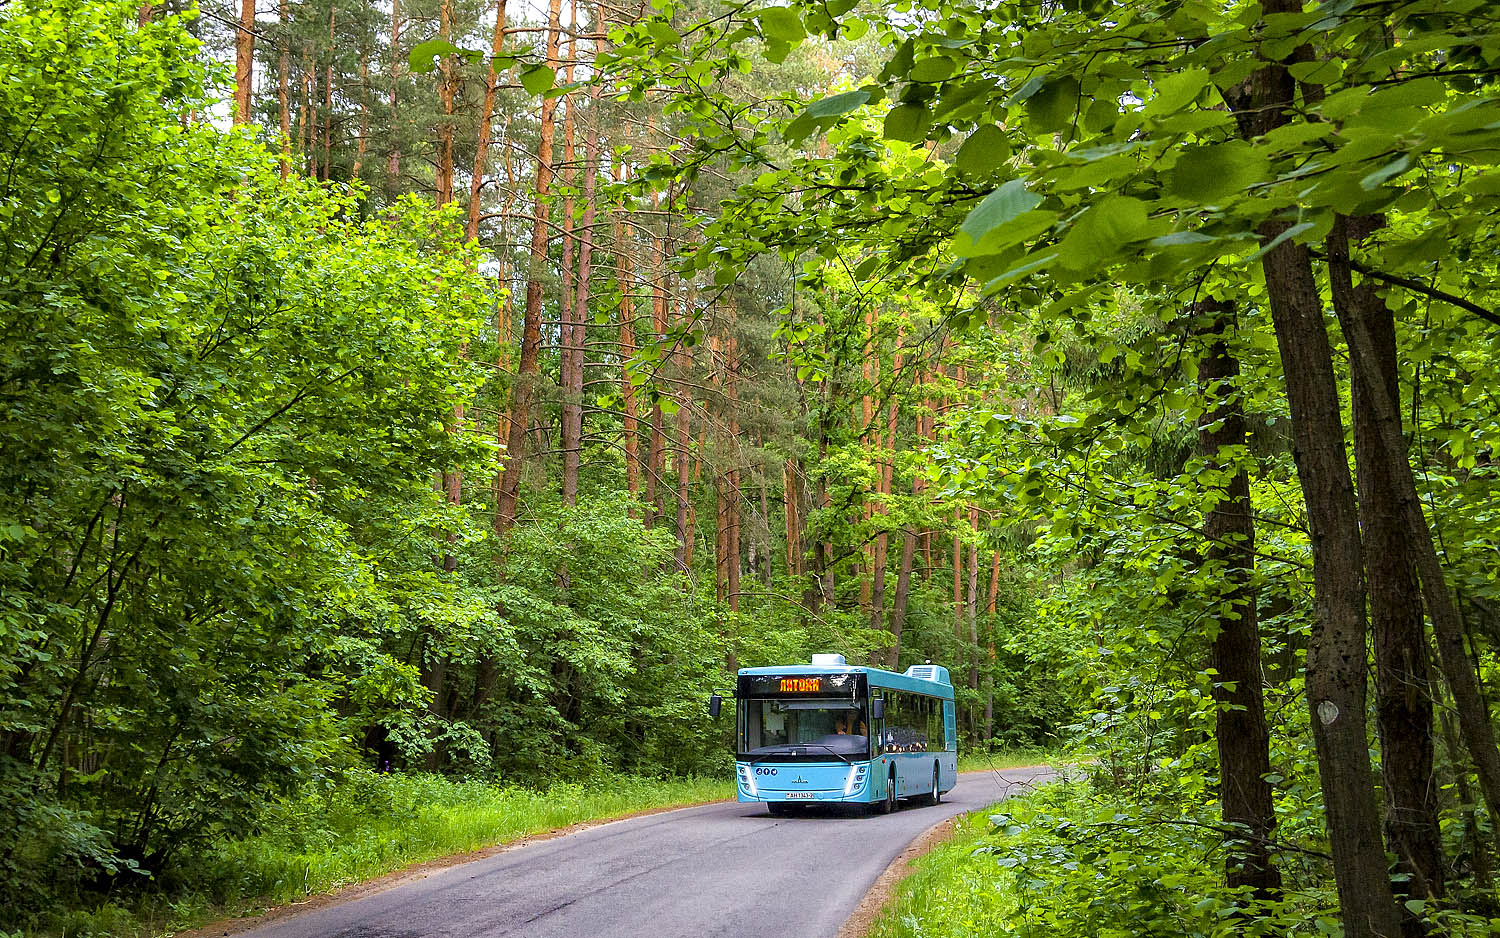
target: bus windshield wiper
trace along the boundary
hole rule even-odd
[[[808,746],[812,746],[818,748],[823,748],[839,758],[840,760],[852,765],[852,760],[832,747],[821,744],[807,744]]]
[[[852,760],[832,747],[823,744],[801,743],[778,748],[772,752],[762,752],[755,759],[751,760],[751,766],[778,756],[793,756],[800,755],[799,751],[809,748],[819,748],[827,750],[842,761],[852,765]]]

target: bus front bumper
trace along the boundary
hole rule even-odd
[[[840,764],[833,766],[805,764],[754,765],[740,762],[737,766],[737,793],[739,802],[762,802],[813,803],[819,802],[864,801],[868,796],[870,772],[867,764]]]

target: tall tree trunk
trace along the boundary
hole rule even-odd
[[[897,580],[889,628],[890,635],[889,646],[885,659],[888,669],[898,670],[901,638],[909,604],[911,580],[919,539],[915,528],[909,524],[902,530],[902,547],[898,565]],[[887,434],[891,450],[887,466],[886,492],[892,494],[897,427],[898,403],[893,393],[887,423]],[[917,502],[923,490],[923,483],[920,472],[915,472],[912,484],[913,503]],[[901,339],[898,335],[896,352],[893,358],[894,373],[899,376],[902,368]],[[918,412],[916,431],[920,442],[924,416]]]
[[[617,213],[613,227],[613,237],[619,284],[621,292],[620,323],[621,388],[624,413],[622,420],[622,430],[627,488],[633,502],[641,490],[638,430],[638,406],[629,364],[636,352],[635,325],[636,315],[633,234],[626,232]],[[616,168],[616,179],[622,182],[626,179],[625,167],[622,161]]]
[[[1270,784],[1269,735],[1264,713],[1257,593],[1254,583],[1254,526],[1249,475],[1241,465],[1213,494],[1203,528],[1209,541],[1204,557],[1210,580],[1221,584],[1209,662],[1217,675],[1214,685],[1221,810],[1226,825],[1246,831],[1245,838],[1230,840],[1225,857],[1226,881],[1231,888],[1248,886],[1257,900],[1270,901],[1280,894],[1281,878],[1268,846],[1276,825]],[[1247,445],[1246,425],[1237,381],[1241,368],[1228,343],[1237,326],[1233,305],[1216,299],[1199,302],[1197,331],[1205,342],[1197,377],[1206,408],[1199,420],[1199,447],[1211,473],[1230,471],[1221,452]]]
[[[674,394],[676,406],[674,459],[677,479],[674,529],[678,544],[676,557],[679,568],[685,572],[689,570],[688,553],[692,534],[689,525],[689,487],[690,477],[689,452],[691,439],[690,426],[690,411],[691,397],[686,381],[690,365],[689,353],[679,347],[672,355],[676,379],[674,383]],[[690,327],[695,299],[691,282],[685,292],[679,323],[684,330]]]
[[[750,566],[759,574],[763,587],[769,589],[773,580],[773,544],[770,526],[770,517],[769,476],[768,467],[763,462],[759,468],[759,478],[760,514],[762,523],[760,567]],[[764,451],[764,441],[758,435],[757,448]]]
[[[977,694],[980,685],[979,678],[978,587],[979,554],[978,541],[978,508],[972,505],[969,510],[969,524],[976,541],[969,546],[967,561],[966,617],[970,658],[968,681],[969,689]],[[970,712],[971,733],[976,729],[974,714]]]
[[[234,124],[247,123],[252,119],[251,109],[253,86],[255,11],[255,0],[241,0],[240,18],[235,38],[236,51],[234,96],[235,112],[233,118]]]
[[[1355,352],[1358,367],[1351,386],[1360,515],[1365,541],[1376,671],[1376,715],[1381,744],[1386,838],[1397,859],[1397,870],[1408,877],[1396,887],[1403,896],[1439,898],[1444,894],[1444,874],[1433,771],[1434,749],[1434,716],[1420,587],[1408,531],[1401,516],[1401,492],[1380,437],[1380,416],[1371,396],[1370,382],[1378,379],[1388,402],[1400,399],[1394,317],[1368,280],[1354,287],[1347,262],[1350,224],[1339,218],[1329,236],[1330,280],[1334,305],[1347,332],[1354,328],[1353,317],[1364,319],[1375,360],[1364,363]],[[1409,915],[1404,917],[1407,934],[1415,936],[1426,932],[1418,918]]]
[[[887,655],[887,666],[894,670],[898,668],[901,640],[909,603],[911,580],[916,552],[918,537],[914,529],[908,528],[903,531],[902,550],[898,568],[898,573],[890,626],[890,646]]]
[[[390,110],[391,142],[387,163],[387,196],[393,198],[400,192],[400,142],[401,138],[399,124],[398,94],[400,79],[401,48],[400,43],[401,24],[400,15],[400,0],[392,0],[390,56],[391,54],[389,104]]]
[[[1397,398],[1388,391],[1388,376],[1382,374],[1381,355],[1370,319],[1377,312],[1355,298],[1349,263],[1346,221],[1339,216],[1328,244],[1330,280],[1334,290],[1335,308],[1350,348],[1352,366],[1369,408],[1371,439],[1377,441],[1407,542],[1412,552],[1439,654],[1439,664],[1455,700],[1460,732],[1473,757],[1484,801],[1492,817],[1500,817],[1500,752],[1473,663],[1466,653],[1464,626],[1446,579],[1422,506],[1407,456]]]
[[[359,179],[367,147],[369,109],[367,99],[369,60],[367,51],[362,49],[360,58],[359,125],[359,133],[356,145],[356,152],[351,171],[351,179]]]
[[[495,66],[495,61],[502,53],[504,33],[506,24],[506,0],[497,0],[495,24],[492,36],[491,51],[484,96],[482,100],[478,129],[474,164],[470,183],[465,234],[467,240],[477,239],[482,205],[481,193],[488,168],[488,149],[492,133],[492,126],[496,93],[500,75]]]
[[[717,475],[715,484],[716,500],[715,582],[717,599],[722,603],[728,598],[728,555],[729,549],[728,522],[728,475],[727,470]],[[716,449],[720,464],[728,463],[730,447],[728,436],[721,431]],[[721,345],[718,335],[710,336],[710,352],[713,361],[721,361]],[[717,375],[723,384],[726,368]]]
[[[797,460],[789,457],[786,461],[784,472],[784,517],[786,533],[786,558],[788,573],[792,576],[800,576],[803,571],[802,523],[801,519],[799,490],[800,486]]]
[[[600,87],[598,82],[591,82],[585,137],[582,194],[584,205],[578,248],[577,289],[572,305],[572,331],[565,341],[566,351],[571,357],[568,385],[563,389],[563,495],[565,503],[576,504],[581,454],[583,410],[582,403],[587,341],[587,329],[593,254],[597,168],[600,157]],[[603,4],[596,4],[594,19],[595,62],[604,54]],[[571,83],[571,64],[568,77]]]
[[[455,129],[454,125],[455,103],[458,82],[456,56],[450,54],[441,56],[439,62],[439,99],[441,111],[438,128],[437,164],[435,174],[436,203],[440,206],[446,205],[453,200],[454,188],[454,147]],[[439,7],[439,38],[452,42],[454,26],[453,0],[441,0]]]
[[[543,278],[546,271],[548,252],[547,198],[551,190],[555,121],[555,99],[543,97],[540,110],[533,226],[523,321],[521,350],[512,395],[509,436],[498,503],[496,524],[500,531],[507,531],[514,523],[520,490],[520,477],[524,461],[524,446],[531,419],[532,399],[539,374],[539,357]],[[550,0],[546,49],[547,65],[555,70],[559,65],[560,0]]]
[[[888,535],[882,531],[876,534],[871,550],[871,600],[869,616],[869,625],[872,631],[883,631],[888,543]],[[876,492],[879,497],[872,505],[872,519],[887,512],[884,496],[889,495],[889,451],[895,448],[894,434],[886,439],[881,432],[877,415],[872,409],[871,418],[874,446],[878,461],[877,466]],[[875,334],[876,320],[872,309],[870,316],[871,330],[871,348],[867,357],[872,392],[878,385],[880,374],[879,347]]]
[[[1332,368],[1332,358],[1307,248],[1289,241],[1269,251],[1263,259],[1272,313],[1285,374],[1295,441],[1294,455],[1306,505],[1313,547],[1316,618],[1307,660],[1305,689],[1310,707],[1336,878],[1346,933],[1352,938],[1394,938],[1402,930],[1386,870],[1365,729],[1366,662],[1363,560],[1355,498],[1345,450],[1339,395]],[[1269,243],[1290,225],[1279,221],[1262,224],[1261,236]]]
[[[1477,889],[1488,890],[1492,887],[1489,859],[1488,840],[1481,831],[1474,808],[1475,802],[1468,781],[1468,767],[1464,758],[1464,749],[1453,726],[1449,707],[1437,708],[1439,726],[1453,775],[1454,786],[1464,827],[1463,839],[1469,849],[1471,866],[1474,874],[1474,884]]]
[[[278,18],[280,33],[278,56],[278,92],[279,126],[281,138],[281,150],[280,171],[283,179],[288,179],[290,172],[291,136],[290,109],[290,56],[291,36],[289,18],[288,0],[278,0]]]
[[[334,70],[337,47],[335,24],[336,4],[330,4],[329,13],[329,45],[328,58],[325,70],[325,78],[323,116],[323,158],[319,178],[326,182],[330,177],[331,165],[331,143],[333,116],[333,104],[332,99],[334,80]]]
[[[958,532],[958,526],[962,518],[962,508],[954,508],[954,526],[952,538],[952,603],[955,640],[961,644],[964,636],[962,589],[962,569],[963,565],[961,537]]]
[[[989,615],[994,616],[997,612],[998,592],[1001,567],[1001,552],[995,549],[992,553],[991,575],[989,583],[986,610]]]
[[[727,477],[729,492],[728,514],[727,573],[728,602],[732,611],[739,611],[741,570],[740,565],[741,543],[740,505],[742,500],[740,469],[741,452],[738,443],[740,432],[738,417],[738,341],[734,331],[736,324],[736,308],[732,300],[728,305],[730,332],[727,343],[725,367],[729,414],[730,468]]]
[[[654,402],[651,414],[648,455],[647,500],[654,518],[664,514],[665,454],[663,412],[659,402]],[[662,342],[667,331],[667,237],[665,220],[661,220],[662,235],[654,239],[653,278],[653,325],[656,342]],[[658,207],[664,204],[669,207],[673,202],[670,190],[666,201],[654,200],[654,204]]]
[[[562,175],[563,201],[562,205],[563,269],[561,307],[559,365],[560,393],[560,444],[563,468],[561,483],[562,498],[565,504],[576,505],[581,439],[581,348],[576,342],[583,313],[577,306],[574,260],[577,253],[574,218],[575,202],[574,192],[576,147],[577,102],[573,95],[564,94],[562,98],[564,106]],[[572,84],[577,52],[576,37],[568,38],[563,80],[564,86]],[[570,21],[577,27],[577,2],[571,4]],[[580,390],[580,397],[573,397],[574,371],[579,371],[577,383]]]
[[[317,78],[314,57],[310,48],[305,55],[304,96],[304,106],[299,121],[305,134],[302,143],[302,148],[306,176],[311,179],[317,178],[318,168],[315,143],[317,117],[315,111],[315,101]]]
[[[1366,635],[1364,565],[1355,499],[1344,440],[1340,399],[1319,294],[1307,247],[1288,239],[1267,250],[1262,259],[1270,309],[1284,372],[1293,426],[1295,462],[1306,505],[1313,556],[1316,617],[1307,658],[1305,688],[1312,721],[1339,902],[1347,938],[1393,938],[1401,933],[1400,919],[1387,873],[1366,734]],[[1245,139],[1252,139],[1288,122],[1295,106],[1295,85],[1285,62],[1268,60],[1241,85],[1225,94]],[[1262,15],[1300,14],[1302,0],[1265,0]],[[1268,246],[1292,224],[1280,219],[1263,221],[1257,231]]]

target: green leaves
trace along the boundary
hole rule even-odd
[[[868,91],[859,90],[829,96],[812,103],[807,109],[807,113],[814,118],[822,118],[838,116],[848,113],[862,106],[869,101],[870,95]]]
[[[976,244],[982,242],[990,233],[1034,208],[1042,202],[1041,197],[1027,190],[1023,181],[1013,180],[1003,185],[984,199],[970,212],[960,227],[960,231]]]
[[[925,138],[930,118],[930,112],[925,105],[918,103],[899,104],[889,112],[884,120],[883,129],[884,136],[890,140],[912,143],[919,142]]]
[[[1066,129],[1073,121],[1080,103],[1080,84],[1070,75],[1061,75],[1047,80],[1033,93],[1024,99],[1029,127],[1034,134],[1053,133]]]
[[[969,175],[978,176],[988,174],[999,168],[1011,155],[1009,141],[1004,131],[994,124],[984,124],[976,129],[964,142],[955,157],[955,164],[959,171]]]
[[[1123,247],[1131,242],[1155,236],[1162,226],[1149,220],[1146,203],[1134,198],[1123,196],[1107,196],[1085,211],[1073,224],[1059,245],[1059,264],[1074,270],[1103,267],[1116,258]]]
[[[1147,104],[1145,109],[1146,115],[1159,116],[1170,114],[1180,110],[1197,98],[1210,85],[1211,75],[1207,69],[1193,68],[1166,74],[1155,81],[1155,93]]]
[[[791,43],[799,42],[806,37],[806,30],[797,12],[789,7],[770,7],[760,12],[759,19],[763,35],[769,40]]]
[[[412,47],[408,54],[408,63],[412,71],[423,74],[432,72],[436,67],[436,60],[444,56],[455,55],[468,61],[476,61],[481,57],[481,53],[470,50],[464,50],[448,40],[438,38],[427,40]]]
[[[799,142],[814,132],[824,130],[838,122],[840,118],[866,104],[871,99],[870,91],[856,90],[826,97],[813,102],[783,130],[783,137],[793,144]]]
[[[553,69],[544,65],[537,64],[529,66],[523,70],[520,76],[520,81],[524,89],[532,95],[543,95],[554,88],[556,76]]]
[[[1240,193],[1253,184],[1265,180],[1268,170],[1268,158],[1248,142],[1235,140],[1222,143],[1182,149],[1166,178],[1166,189],[1171,195],[1198,203],[1217,203],[1229,195]]]
[[[789,7],[776,6],[764,9],[758,15],[761,31],[766,41],[766,56],[772,62],[782,62],[793,46],[800,43],[807,35],[806,29],[797,11]]]

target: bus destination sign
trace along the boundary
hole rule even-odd
[[[860,673],[826,673],[822,674],[760,674],[739,676],[736,696],[742,698],[801,697],[824,697],[857,698],[863,697],[865,692],[865,676]]]
[[[820,693],[822,689],[822,677],[785,677],[780,679],[779,686],[779,693]]]

